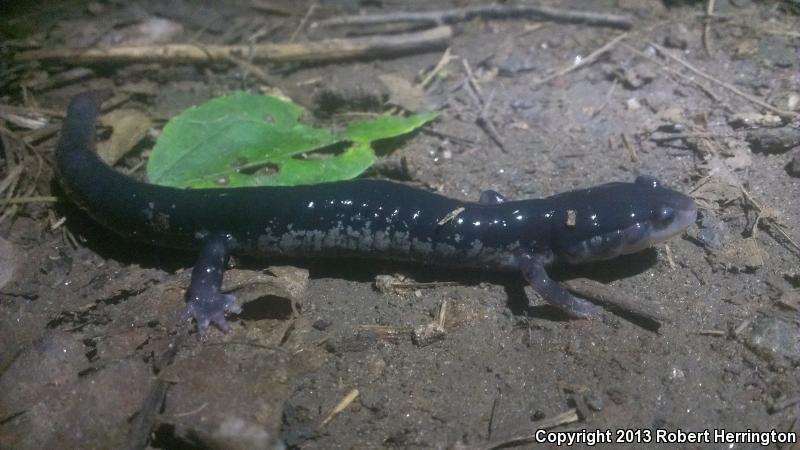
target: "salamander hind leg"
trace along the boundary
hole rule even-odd
[[[530,251],[519,251],[516,256],[521,271],[524,277],[538,294],[547,302],[563,311],[571,317],[581,319],[596,318],[600,316],[602,308],[586,300],[574,296],[558,283],[549,277],[545,269],[545,258]]]
[[[479,204],[489,205],[505,203],[506,199],[503,195],[493,190],[486,190],[481,192],[479,199]]]
[[[223,331],[228,332],[230,328],[225,319],[225,312],[238,313],[242,310],[236,303],[235,296],[221,292],[223,275],[229,257],[228,242],[228,237],[224,235],[214,235],[207,240],[202,249],[197,262],[193,269],[190,285],[186,293],[186,299],[187,305],[183,315],[184,319],[194,318],[201,334],[205,333],[209,324],[213,324]]]

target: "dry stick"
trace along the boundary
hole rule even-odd
[[[51,196],[21,196],[19,197],[13,197],[5,199],[0,199],[0,206],[4,205],[15,204],[38,203],[52,203],[60,201],[57,197]]]
[[[324,419],[321,423],[318,428],[320,429],[327,425],[330,421],[347,408],[359,395],[359,390],[356,388],[354,388],[342,399]]]
[[[156,377],[150,385],[146,396],[136,416],[132,419],[127,438],[126,450],[141,450],[147,448],[158,414],[164,404],[169,383],[160,377]],[[160,373],[172,364],[177,354],[184,346],[189,333],[185,323],[179,326],[176,334],[165,351],[156,357],[153,363],[154,368]]]
[[[713,16],[715,5],[715,0],[708,0],[706,14],[704,18],[703,35],[703,43],[705,52],[708,56],[712,56],[710,41],[711,24]]]
[[[613,48],[618,43],[628,35],[628,33],[622,33],[611,40],[604,45],[588,55],[579,62],[565,67],[532,83],[531,88],[535,89],[558,77],[562,76],[596,60],[601,55]]]
[[[382,57],[444,46],[452,36],[452,29],[448,26],[442,26],[419,32],[374,37],[331,39],[311,42],[228,46],[224,45],[210,45],[178,44],[159,46],[144,46],[78,49],[63,48],[31,51],[17,54],[15,60],[19,62],[25,61],[58,62],[74,64],[121,63],[142,62],[165,63],[201,63],[227,61],[230,56],[241,57],[249,56],[252,61],[292,62],[311,61],[316,62],[349,59],[360,57]]]
[[[475,17],[498,18],[535,18],[560,22],[583,23],[623,29],[632,29],[632,20],[628,16],[563,9],[532,5],[509,6],[501,5],[490,5],[437,11],[419,12],[405,12],[370,15],[358,15],[337,17],[317,22],[322,26],[380,25],[402,23],[430,24],[435,25],[469,20]]]
[[[617,79],[614,80],[603,101],[601,105],[592,113],[591,118],[595,118],[598,115],[605,109],[609,102],[616,88],[618,83]]]
[[[678,63],[697,75],[710,81],[761,107],[773,112],[783,118],[791,120],[800,117],[800,113],[783,110],[772,105],[756,97],[742,91],[730,84],[720,80],[698,69],[689,63],[671,53],[659,45],[653,42],[648,43],[661,54]]]
[[[267,0],[251,0],[250,6],[254,9],[270,14],[276,14],[286,16],[290,16],[294,14],[293,10],[288,8],[282,7],[275,2]]]
[[[317,2],[311,4],[306,13],[301,20],[299,24],[295,30],[290,37],[289,42],[294,42],[297,36],[300,32],[305,26],[309,18],[314,11],[317,7]]]
[[[453,57],[451,55],[451,49],[452,48],[448,47],[443,54],[439,61],[436,65],[423,79],[418,85],[419,87],[423,88],[427,88],[430,83],[434,78],[442,69],[442,68],[448,64]]]
[[[545,430],[571,423],[577,422],[579,417],[576,409],[570,409],[556,416],[533,423],[538,430]],[[515,436],[501,441],[491,443],[484,447],[483,450],[493,450],[515,446],[520,446],[538,442],[537,433],[532,433],[528,435]]]
[[[496,144],[504,154],[509,152],[508,151],[503,140],[488,115],[488,110],[494,97],[495,90],[492,90],[484,104],[481,108],[476,122]]]
[[[633,53],[651,61],[672,74],[694,85],[698,88],[710,98],[729,110],[732,110],[719,96],[707,87],[696,80],[684,74],[677,70],[672,68],[656,58],[641,51],[629,45],[622,43],[621,45]]]
[[[791,243],[794,248],[800,251],[800,244],[793,240],[784,229],[784,225],[777,220],[773,214],[769,214],[752,196],[740,183],[740,188],[743,194],[743,198],[755,208],[757,213],[757,217],[753,226],[753,229],[750,234],[755,238],[755,231],[759,222],[767,222],[767,225],[773,225],[767,228],[769,229],[773,228],[790,243]]]
[[[15,183],[24,170],[24,165],[20,164],[13,167],[4,179],[0,181],[0,194],[1,194],[12,185]],[[0,199],[0,205],[4,204]]]

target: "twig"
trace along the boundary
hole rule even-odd
[[[696,334],[704,336],[725,336],[729,333],[723,330],[710,329],[708,330],[700,330],[696,332]]]
[[[224,45],[209,45],[177,44],[158,46],[146,46],[76,49],[64,48],[39,50],[20,53],[15,56],[15,61],[21,62],[28,61],[55,62],[74,64],[96,64],[146,62],[163,63],[203,63],[227,61],[229,56],[243,56],[252,50],[252,61],[295,62],[310,61],[319,62],[371,57],[382,57],[444,46],[452,36],[452,29],[448,26],[441,26],[423,31],[386,36],[332,39],[311,42],[228,46]]]
[[[730,110],[731,108],[723,102],[719,96],[708,88],[696,80],[665,64],[652,56],[640,51],[634,47],[633,47],[624,43],[621,45],[630,51],[640,56],[645,58],[658,65],[665,70],[682,79],[696,86],[713,100],[721,104],[726,108]]]
[[[437,11],[419,12],[405,12],[370,15],[358,15],[337,17],[321,21],[317,24],[324,26],[349,26],[380,25],[400,23],[409,23],[434,25],[466,21],[478,16],[488,18],[535,18],[560,22],[581,23],[619,28],[627,30],[633,27],[631,17],[619,15],[553,8],[544,6],[528,5],[513,6],[497,5],[490,5]]]
[[[751,231],[751,236],[755,237],[755,231],[759,222],[766,223],[768,230],[775,230],[793,246],[796,250],[800,251],[800,245],[789,236],[784,229],[784,226],[776,219],[775,214],[762,207],[750,194],[745,188],[740,185],[743,196],[744,199],[755,208],[757,216]]]
[[[146,448],[156,419],[165,399],[169,382],[157,377],[153,381],[140,409],[132,421],[127,438],[127,450],[140,450]],[[172,341],[165,351],[156,358],[153,364],[156,372],[160,372],[172,364],[177,353],[183,349],[189,333],[188,327],[185,323],[179,327]]]
[[[576,409],[571,409],[556,416],[535,423],[537,430],[548,429],[567,424],[577,422],[579,419]],[[519,446],[532,443],[537,442],[536,433],[526,435],[514,436],[508,439],[490,444],[483,448],[483,450],[494,450],[514,446]]]
[[[227,59],[245,71],[244,77],[250,74],[268,86],[276,86],[276,80],[259,67],[258,66],[238,57],[228,54]]]
[[[426,88],[428,85],[441,70],[445,66],[449,63],[452,58],[451,53],[451,49],[452,48],[448,47],[443,54],[439,61],[436,65],[423,79],[419,84],[419,87]]]
[[[25,196],[23,197],[16,197],[5,199],[0,199],[0,205],[18,204],[31,203],[53,203],[59,201],[58,197],[48,196]]]
[[[475,77],[470,64],[467,58],[462,58],[462,64],[467,75],[467,82],[477,96],[477,101],[479,105],[483,105],[483,94],[481,89]]]
[[[676,267],[676,265],[673,258],[671,249],[669,245],[665,244],[664,246],[667,260],[670,269],[674,270]]]
[[[274,14],[286,16],[290,16],[293,15],[294,10],[280,6],[277,2],[266,0],[251,0],[250,6],[254,9],[270,14]]]
[[[684,139],[705,138],[730,137],[736,136],[736,133],[722,133],[700,132],[696,132],[692,133],[688,133],[672,134],[664,136],[650,136],[649,140],[658,143]]]
[[[800,113],[784,110],[776,107],[756,97],[742,91],[730,84],[720,80],[698,69],[689,63],[668,51],[661,46],[653,42],[649,42],[649,45],[656,49],[662,55],[682,65],[687,69],[699,76],[728,90],[741,97],[786,119],[793,119],[800,117]]]
[[[621,133],[620,135],[624,147],[627,151],[631,162],[635,164],[639,164],[640,162],[636,148],[630,142],[630,141],[625,133]]]
[[[358,397],[359,393],[359,389],[352,389],[333,409],[325,418],[320,425],[320,429],[326,425],[335,417],[345,409]]]
[[[628,35],[628,33],[622,33],[611,40],[576,63],[570,65],[562,68],[553,73],[533,82],[532,89],[535,89],[554,79],[569,73],[594,61],[598,57],[611,49]]]
[[[14,184],[23,172],[25,167],[25,166],[21,164],[13,167],[8,173],[6,177],[2,180],[0,180],[0,195],[7,189]],[[0,202],[0,205],[5,204]]]
[[[704,18],[703,35],[703,44],[705,52],[708,56],[712,56],[711,46],[710,41],[711,25],[714,12],[715,4],[715,0],[708,0],[707,5],[706,14]]]
[[[309,7],[306,13],[303,17],[295,30],[290,37],[289,42],[294,42],[296,38],[299,33],[305,26],[309,18],[314,11],[318,6],[316,2],[313,2]]]
[[[39,91],[74,83],[83,79],[88,78],[94,75],[94,71],[83,67],[77,67],[59,73],[42,80],[25,83],[24,87],[34,90]]]
[[[607,92],[603,102],[592,114],[591,117],[593,119],[598,115],[605,109],[609,102],[618,84],[617,79],[614,79],[613,83]]]
[[[477,125],[483,129],[484,131],[490,138],[500,149],[504,153],[508,153],[508,152],[503,140],[489,117],[487,113],[494,96],[495,91],[493,89],[488,98],[481,109],[479,115],[476,120]]]

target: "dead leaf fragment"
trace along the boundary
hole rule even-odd
[[[110,165],[114,164],[141,141],[146,135],[148,130],[152,125],[150,118],[139,110],[131,109],[119,109],[102,116],[100,120],[102,124],[113,127],[113,132],[110,139],[106,141],[98,143],[98,152],[102,160]]]
[[[144,46],[170,43],[176,40],[183,32],[183,26],[179,23],[167,19],[156,17],[152,17],[141,22],[115,30],[105,35],[99,42],[99,46],[103,47],[124,46]]]
[[[719,250],[715,251],[709,255],[709,261],[712,265],[733,273],[752,273],[764,266],[764,253],[759,247],[754,237],[737,240],[731,240]]]
[[[404,108],[405,110],[413,112],[417,110],[419,106],[425,98],[425,94],[421,87],[414,85],[404,78],[395,74],[385,74],[379,76],[380,81],[387,87],[390,93],[388,103]]]

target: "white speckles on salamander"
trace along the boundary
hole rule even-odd
[[[574,298],[547,276],[545,266],[555,261],[574,263],[611,257],[640,250],[680,232],[694,221],[696,208],[691,198],[662,186],[653,177],[638,177],[634,183],[611,183],[541,199],[510,201],[495,191],[482,192],[479,202],[464,202],[401,184],[374,180],[356,180],[309,186],[232,188],[185,190],[142,183],[122,175],[104,164],[94,152],[94,125],[97,113],[97,100],[93,93],[84,93],[71,101],[56,151],[56,167],[61,184],[71,199],[99,222],[123,236],[165,247],[201,251],[187,294],[187,316],[194,318],[203,331],[210,323],[227,330],[224,314],[239,311],[233,297],[222,293],[222,276],[229,253],[266,257],[273,255],[334,258],[350,256],[415,261],[427,264],[520,271],[543,298],[576,318],[597,315],[596,307]]]

